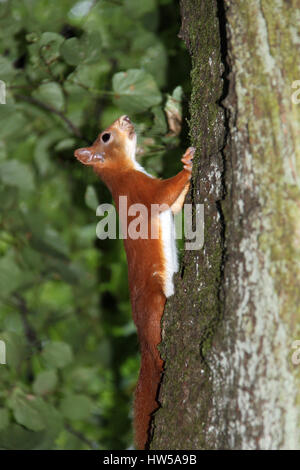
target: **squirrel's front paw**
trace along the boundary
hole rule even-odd
[[[192,165],[192,160],[196,149],[193,147],[189,147],[186,151],[181,160],[182,161],[184,165],[184,169],[190,172],[191,174],[193,163]]]

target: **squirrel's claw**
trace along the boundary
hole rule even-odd
[[[192,171],[192,160],[194,156],[196,150],[195,147],[189,147],[186,151],[181,160],[184,165],[184,169],[190,172]]]

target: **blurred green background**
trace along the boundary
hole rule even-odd
[[[121,240],[97,240],[95,209],[99,203],[111,202],[110,193],[89,169],[78,163],[73,156],[74,149],[91,143],[101,131],[124,112],[131,117],[137,128],[140,162],[155,175],[167,177],[180,170],[180,155],[188,144],[186,123],[190,66],[188,54],[179,38],[180,16],[178,0],[122,0],[98,1],[2,0],[0,4],[0,79],[6,84],[6,104],[0,105],[0,338],[6,345],[6,364],[0,365],[0,449],[124,449],[132,447],[131,414],[133,395],[139,367],[138,345],[129,304],[126,259]],[[183,112],[182,129],[176,127]]]

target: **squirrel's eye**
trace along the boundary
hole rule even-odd
[[[101,138],[104,143],[106,143],[110,140],[111,134],[109,133],[104,133]]]

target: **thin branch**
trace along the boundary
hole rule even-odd
[[[35,105],[58,116],[64,121],[75,136],[81,139],[83,138],[81,133],[79,129],[61,112],[52,106],[41,101],[31,96],[22,95],[16,94],[15,97],[21,100],[26,101]]]
[[[68,79],[68,82],[78,86],[82,88],[90,93],[92,93],[96,96],[103,97],[103,95],[112,96],[116,95],[117,94],[113,91],[100,89],[96,89],[89,87],[82,83],[76,80]]]
[[[81,432],[76,430],[69,425],[70,424],[65,424],[65,429],[91,448],[92,449],[99,449],[99,447],[97,443],[86,438]]]
[[[41,342],[38,338],[36,332],[32,326],[30,324],[28,320],[28,308],[26,302],[23,297],[22,298],[19,294],[15,294],[15,299],[17,300],[20,311],[24,329],[25,335],[29,344],[34,348],[37,348],[38,350],[42,350]]]

